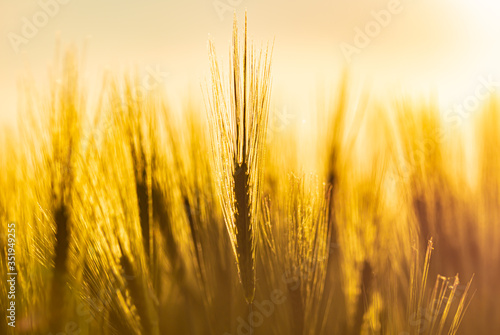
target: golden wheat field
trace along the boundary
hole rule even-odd
[[[315,121],[307,130],[290,127],[278,132],[272,112],[273,42],[261,44],[248,38],[247,18],[237,21],[235,15],[229,62],[222,62],[214,44],[209,42],[210,76],[201,85],[204,101],[185,99],[181,116],[173,112],[168,97],[160,90],[143,90],[136,72],[104,75],[98,101],[90,101],[80,71],[81,53],[74,47],[63,48],[50,68],[49,83],[43,91],[28,77],[19,86],[19,131],[2,130],[0,158],[1,311],[0,334],[80,335],[109,334],[277,335],[362,334],[414,335],[419,334],[500,334],[500,192],[500,98],[492,93],[469,120],[473,126],[466,132],[458,115],[443,117],[433,97],[396,96],[388,100],[372,99],[367,89],[352,86],[349,68],[343,69],[332,88],[318,93],[317,103],[308,112]]]

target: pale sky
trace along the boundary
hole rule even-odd
[[[394,88],[403,85],[406,91],[426,92],[437,88],[445,99],[455,100],[475,87],[479,75],[500,74],[500,6],[495,0],[399,0],[348,0],[283,0],[275,1],[253,0],[179,0],[172,1],[139,0],[0,0],[0,123],[12,123],[16,116],[17,80],[28,65],[40,88],[46,82],[48,66],[52,63],[56,36],[59,31],[63,44],[75,43],[81,50],[88,36],[86,73],[91,91],[98,92],[100,79],[106,68],[118,73],[135,64],[144,67],[158,68],[167,73],[165,88],[174,97],[187,96],[189,87],[195,96],[201,97],[200,83],[208,76],[207,40],[210,33],[214,40],[220,57],[227,59],[231,34],[233,9],[243,21],[245,7],[248,11],[250,36],[258,43],[274,39],[273,82],[275,104],[304,106],[313,98],[318,82],[334,82],[346,60],[341,50],[341,45],[355,46],[356,31],[372,28],[369,44],[360,48],[350,64],[355,78],[371,85],[377,94],[394,95]],[[383,24],[374,24],[376,17],[378,12]],[[33,23],[37,31],[30,31],[27,27]],[[14,39],[18,41],[19,52],[16,54]],[[389,13],[388,18],[380,12]],[[389,8],[398,8],[391,13]]]

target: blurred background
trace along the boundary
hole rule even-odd
[[[338,74],[344,65],[349,65],[355,79],[370,86],[372,93],[382,94],[397,91],[425,93],[438,91],[441,104],[448,105],[468,94],[477,86],[477,77],[498,73],[500,54],[500,23],[497,19],[500,9],[500,4],[493,0],[399,0],[368,0],[352,1],[330,0],[295,1],[233,0],[137,1],[21,0],[0,0],[0,33],[3,37],[0,41],[0,122],[14,124],[16,115],[17,85],[20,76],[28,69],[40,85],[46,82],[48,65],[52,63],[57,35],[64,44],[75,43],[80,50],[86,45],[85,77],[89,85],[91,98],[99,92],[102,77],[106,70],[117,72],[136,66],[145,69],[157,69],[168,76],[162,82],[171,99],[180,99],[188,94],[201,95],[200,85],[208,76],[207,40],[210,35],[215,42],[220,57],[227,59],[234,10],[241,17],[244,10],[248,8],[250,37],[257,41],[275,41],[273,69],[273,97],[278,100],[286,99],[288,105],[301,110],[307,110],[318,85]],[[366,43],[356,45],[357,32],[366,28],[373,29]],[[342,50],[353,50],[352,46],[358,50],[349,57]],[[382,24],[370,27],[377,16]],[[392,8],[389,17],[382,15]]]
[[[266,222],[258,239],[256,302],[268,298],[275,287],[287,292],[290,301],[264,324],[260,334],[291,334],[318,334],[317,328],[342,334],[406,334],[436,333],[433,328],[420,331],[440,314],[442,325],[456,330],[466,299],[459,303],[450,289],[467,293],[469,280],[475,274],[472,293],[478,290],[461,327],[462,334],[500,334],[499,282],[500,274],[500,133],[500,65],[500,4],[492,0],[396,0],[324,1],[202,0],[164,1],[0,0],[0,125],[20,126],[18,138],[5,130],[0,161],[0,219],[31,223],[20,225],[19,268],[29,270],[20,273],[19,320],[26,334],[37,328],[57,331],[77,319],[84,334],[109,333],[108,322],[118,334],[156,334],[148,329],[167,329],[173,334],[220,334],[238,328],[239,316],[250,315],[237,278],[232,246],[221,209],[233,208],[232,192],[219,188],[221,179],[229,183],[239,172],[213,162],[231,162],[231,156],[207,154],[227,146],[210,145],[213,134],[228,128],[212,121],[223,117],[200,118],[211,89],[207,40],[212,39],[228,74],[234,12],[242,29],[244,12],[248,11],[249,38],[257,44],[274,43],[270,113],[266,150],[256,151],[267,164],[254,170],[263,173],[262,216]],[[441,300],[454,305],[453,321],[429,298],[430,287],[443,288]],[[430,267],[428,285],[420,284],[420,272],[432,236],[436,247]],[[64,299],[87,306],[97,317],[83,320],[76,310],[60,302]],[[282,280],[284,273],[299,269],[300,292]],[[76,46],[62,61],[54,59],[72,44]],[[145,295],[153,286],[158,304]],[[310,260],[318,265],[302,278]],[[104,299],[105,313],[93,301]],[[134,80],[123,75],[139,70]],[[178,121],[171,112],[186,113]],[[0,305],[8,301],[0,291]]]

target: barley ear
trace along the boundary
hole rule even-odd
[[[212,90],[209,102],[211,131],[215,165],[220,187],[218,192],[224,215],[225,222],[231,241],[232,248],[236,259],[239,276],[247,303],[253,302],[255,287],[255,243],[254,232],[257,220],[263,153],[267,124],[270,90],[270,53],[267,49],[265,54],[261,53],[255,58],[253,49],[249,51],[247,39],[247,19],[245,14],[245,31],[243,47],[239,45],[236,16],[234,20],[233,40],[232,44],[229,93],[224,87],[216,57],[213,43],[208,43],[211,61]]]

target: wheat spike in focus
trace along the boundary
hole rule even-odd
[[[257,56],[253,48],[248,49],[247,30],[247,17],[245,14],[245,31],[242,51],[238,38],[237,20],[235,15],[233,26],[232,61],[230,68],[230,92],[224,86],[216,56],[213,42],[209,41],[209,50],[211,61],[212,89],[210,103],[210,118],[217,176],[220,184],[219,193],[227,229],[230,236],[233,251],[236,258],[239,276],[248,303],[253,302],[255,287],[255,230],[260,178],[269,106],[270,88],[270,54],[269,47]]]

